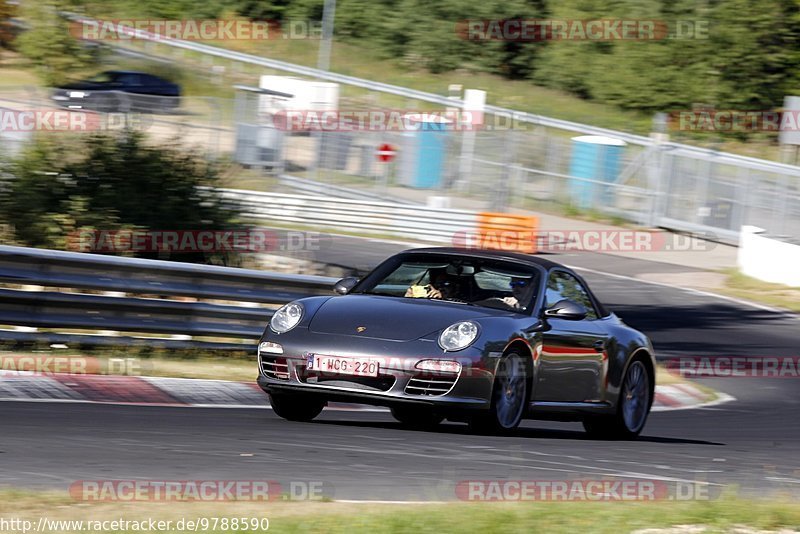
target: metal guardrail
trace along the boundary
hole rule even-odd
[[[34,332],[14,330],[0,330],[0,339],[107,344],[127,344],[135,339],[135,343],[173,347],[197,347],[248,350],[253,348],[276,306],[304,296],[330,293],[334,278],[276,273],[224,267],[5,246],[0,246],[0,281],[6,288],[0,290],[0,325],[55,329],[59,332]],[[174,335],[173,339],[123,337],[116,339],[94,334],[66,334],[65,330],[132,332],[151,335]],[[41,287],[58,288],[63,291],[40,291]],[[188,337],[213,338],[194,341]]]
[[[219,189],[221,196],[239,207],[243,218],[259,221],[279,222],[285,224],[314,226],[396,236],[408,239],[420,239],[438,243],[452,244],[454,237],[460,233],[477,231],[477,214],[473,211],[429,207],[420,205],[401,205],[396,203],[301,195],[259,192],[229,189]]]
[[[132,332],[151,335],[210,338],[206,340],[168,339],[137,339],[137,343],[236,349],[249,346],[218,341],[227,339],[255,343],[276,306],[304,296],[331,293],[334,278],[266,272],[254,270],[8,246],[0,247],[0,325],[57,330],[53,333],[0,330],[0,339],[70,340],[81,343],[111,344],[107,336],[64,333],[65,329],[88,331]],[[218,189],[223,198],[237,205],[246,219],[343,229],[453,244],[458,235],[481,232],[480,214],[470,211],[372,201],[223,189]],[[509,215],[496,223],[496,230],[520,231],[519,221]],[[118,344],[128,344],[132,339],[126,337]]]
[[[387,196],[353,188],[343,187],[285,174],[281,174],[278,178],[281,185],[288,187],[295,191],[310,195],[359,200],[370,200],[386,202],[389,201],[395,204],[403,204],[413,206],[421,205],[423,204],[400,198],[395,198],[389,199]]]

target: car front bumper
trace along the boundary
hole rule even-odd
[[[382,406],[409,404],[435,407],[443,412],[489,408],[497,358],[486,354],[474,347],[451,353],[444,352],[433,339],[403,342],[314,334],[305,330],[302,334],[269,336],[261,340],[282,344],[283,354],[259,353],[259,371],[258,384],[266,393],[307,395],[327,401],[361,403]],[[378,359],[381,363],[378,377],[361,377],[307,370],[308,354],[314,354],[344,357],[364,357]],[[416,370],[415,366],[420,360],[458,360],[462,370],[458,373],[442,373]]]

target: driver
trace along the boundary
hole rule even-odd
[[[439,299],[443,299],[452,298],[455,291],[455,285],[450,277],[447,273],[445,268],[429,269],[429,283],[425,285],[412,284],[405,293],[405,297]]]

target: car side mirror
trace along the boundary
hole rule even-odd
[[[333,288],[334,292],[341,295],[346,295],[359,281],[359,279],[355,277],[346,277],[336,282]]]
[[[568,320],[582,320],[586,318],[587,314],[586,308],[582,305],[574,301],[568,299],[564,299],[556,303],[556,304],[545,310],[544,315],[547,317]]]

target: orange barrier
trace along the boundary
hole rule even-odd
[[[527,253],[537,253],[537,242],[536,238],[539,224],[539,218],[535,216],[519,215],[500,213],[483,212],[477,214],[477,243],[473,243],[479,248]]]

